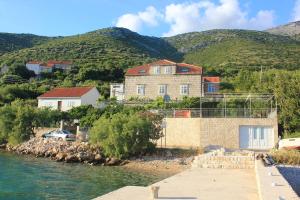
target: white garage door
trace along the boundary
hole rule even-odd
[[[273,129],[272,127],[260,126],[240,126],[239,134],[240,144],[240,148],[247,149],[268,149],[273,148],[274,144],[274,134]]]

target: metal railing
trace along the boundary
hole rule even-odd
[[[266,108],[253,109],[245,108],[205,108],[201,109],[175,109],[161,110],[157,110],[157,112],[165,117],[172,118],[226,118],[272,118],[276,116],[276,109]]]

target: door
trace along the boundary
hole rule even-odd
[[[62,108],[62,101],[58,101],[58,106],[57,108],[60,112]]]
[[[273,129],[272,127],[262,126],[240,126],[239,134],[240,138],[239,137],[240,143],[240,148],[247,149],[269,149],[273,147],[274,145],[274,136]]]

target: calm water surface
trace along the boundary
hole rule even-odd
[[[91,199],[119,188],[128,185],[137,185],[144,186],[157,181],[161,178],[155,175],[143,174],[136,172],[131,172],[119,167],[107,167],[93,166],[78,164],[73,164],[59,163],[46,159],[30,157],[31,156],[20,156],[0,151],[0,200],[26,200],[47,199],[51,200],[72,199]]]

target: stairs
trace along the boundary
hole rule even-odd
[[[227,152],[223,149],[219,149],[214,151],[196,156],[195,157],[192,163],[192,168],[216,168],[235,169],[250,169],[254,168],[255,160],[255,156],[253,152]]]

